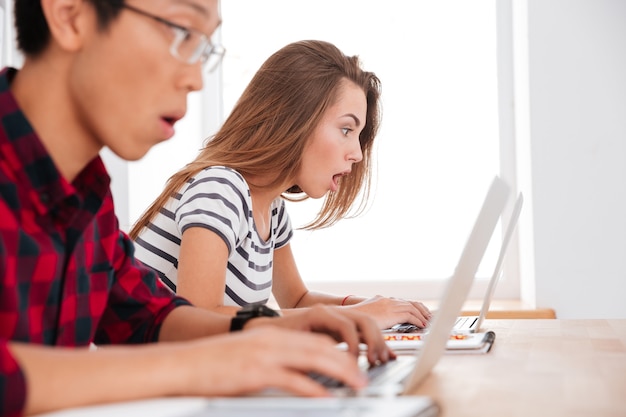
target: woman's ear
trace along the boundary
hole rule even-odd
[[[94,12],[93,7],[89,5],[83,0],[41,0],[41,4],[51,35],[51,42],[55,43],[62,49],[68,51],[75,51],[81,48],[85,35],[85,30],[89,27],[84,24],[95,25]]]

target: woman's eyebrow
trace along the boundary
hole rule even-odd
[[[361,123],[359,118],[355,115],[352,113],[347,113],[341,116],[342,117],[349,117],[353,118],[355,122],[357,127],[360,126]]]

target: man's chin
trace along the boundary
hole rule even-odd
[[[118,157],[126,161],[132,162],[137,161],[141,159],[146,156],[149,151],[152,147],[147,147],[145,148],[130,149],[126,148],[121,150],[111,148],[107,148],[114,154]]]

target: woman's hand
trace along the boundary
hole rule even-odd
[[[430,320],[432,315],[428,308],[422,302],[402,300],[402,299],[377,295],[353,305],[347,306],[346,309],[360,311],[372,317],[376,322],[379,329],[387,329],[398,323],[410,323],[422,328],[427,326]]]

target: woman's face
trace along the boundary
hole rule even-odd
[[[341,185],[341,178],[351,172],[353,164],[361,161],[363,157],[359,140],[359,136],[365,124],[366,119],[367,103],[364,91],[352,82],[346,80],[341,84],[338,94],[338,99],[324,114],[320,122],[314,130],[306,145],[302,159],[302,163],[295,182],[310,198],[321,198],[329,191],[336,192]]]

